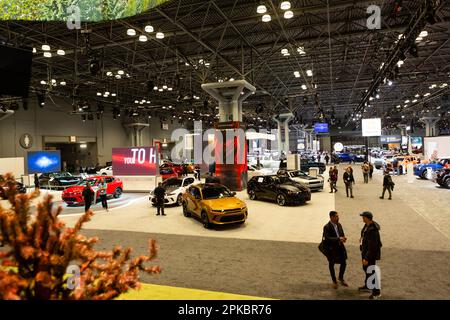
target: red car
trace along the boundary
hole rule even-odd
[[[178,175],[174,170],[174,168],[170,167],[162,167],[164,168],[160,168],[160,174],[162,178],[162,180],[165,180],[171,178],[177,178],[178,176]]]
[[[123,189],[123,182],[119,179],[112,176],[108,176],[103,175],[99,176],[95,176],[89,177],[81,181],[76,185],[68,188],[63,191],[62,196],[62,200],[69,205],[84,204],[84,200],[82,194],[84,188],[87,182],[90,182],[91,188],[95,194],[95,202],[99,199],[100,191],[98,185],[101,179],[104,179],[107,184],[107,196],[110,197],[118,198],[121,196]]]
[[[162,164],[160,166],[160,170],[169,168],[173,169],[173,170],[177,175],[181,175],[182,174],[184,170],[183,165],[179,164],[176,164],[168,160],[163,160]]]

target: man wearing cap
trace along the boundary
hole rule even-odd
[[[368,286],[368,280],[373,272],[367,273],[369,266],[375,266],[377,260],[380,260],[381,256],[381,249],[382,245],[379,232],[380,228],[379,224],[373,221],[373,215],[370,211],[365,211],[360,214],[365,224],[361,231],[360,247],[362,258],[363,269],[365,273],[365,285],[359,288],[360,291],[371,290]],[[381,295],[380,287],[377,285],[381,282],[377,279],[376,283],[370,285],[373,286],[372,293],[368,299],[378,299]]]
[[[344,279],[344,275],[346,267],[347,252],[344,244],[347,239],[345,236],[342,225],[339,222],[339,214],[335,211],[330,211],[329,215],[331,220],[324,226],[323,231],[323,238],[324,244],[327,249],[327,257],[329,264],[329,268],[330,274],[333,282],[332,287],[337,290],[338,284],[335,273],[334,266],[336,264],[340,264],[339,272],[339,276],[338,280],[342,286],[348,287],[348,285]]]

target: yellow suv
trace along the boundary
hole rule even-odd
[[[213,225],[220,225],[236,223],[244,223],[248,214],[247,206],[243,201],[235,197],[236,193],[230,191],[227,187],[220,184],[212,183],[202,184],[192,185],[183,195],[183,199],[182,204],[183,208],[183,212],[186,217],[193,215],[201,219],[204,227],[208,229]]]

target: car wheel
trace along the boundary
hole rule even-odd
[[[210,223],[207,215],[206,212],[203,211],[201,215],[202,220],[204,228],[206,229],[210,229],[211,228],[211,224]]]
[[[180,193],[177,198],[177,205],[180,206],[181,206],[183,202],[182,200],[182,196]]]
[[[182,204],[183,209],[183,213],[185,217],[190,217],[191,215],[188,210],[187,208],[187,204],[188,203],[184,202]]]
[[[256,200],[256,194],[254,190],[250,190],[248,194],[249,194],[250,201],[251,200]]]
[[[425,170],[421,172],[420,177],[420,178],[425,179],[426,179],[426,171]]]
[[[114,192],[113,197],[117,199],[117,198],[121,198],[120,197],[122,193],[122,192],[121,188],[116,188],[116,190]]]
[[[447,188],[450,188],[450,177],[446,179],[445,184]]]
[[[276,196],[276,198],[277,204],[281,206],[285,206],[286,204],[286,198],[284,194],[280,193]]]

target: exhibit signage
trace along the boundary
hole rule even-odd
[[[398,135],[385,135],[380,137],[380,143],[383,144],[398,143],[402,142],[402,136]]]
[[[314,126],[314,132],[317,134],[323,133],[327,133],[329,132],[328,123],[315,123]]]
[[[375,136],[381,136],[381,119],[379,118],[373,118],[369,119],[362,119],[362,135],[366,137]]]
[[[112,148],[112,161],[113,171],[115,175],[124,176],[151,176],[157,174],[158,164],[158,159],[156,147],[134,147],[132,148]]]
[[[27,157],[27,170],[29,174],[37,173],[41,173],[60,172],[61,170],[61,157],[59,149],[58,151],[38,151],[28,152]]]
[[[343,144],[339,142],[338,142],[334,144],[334,150],[337,152],[341,152],[344,148]]]

